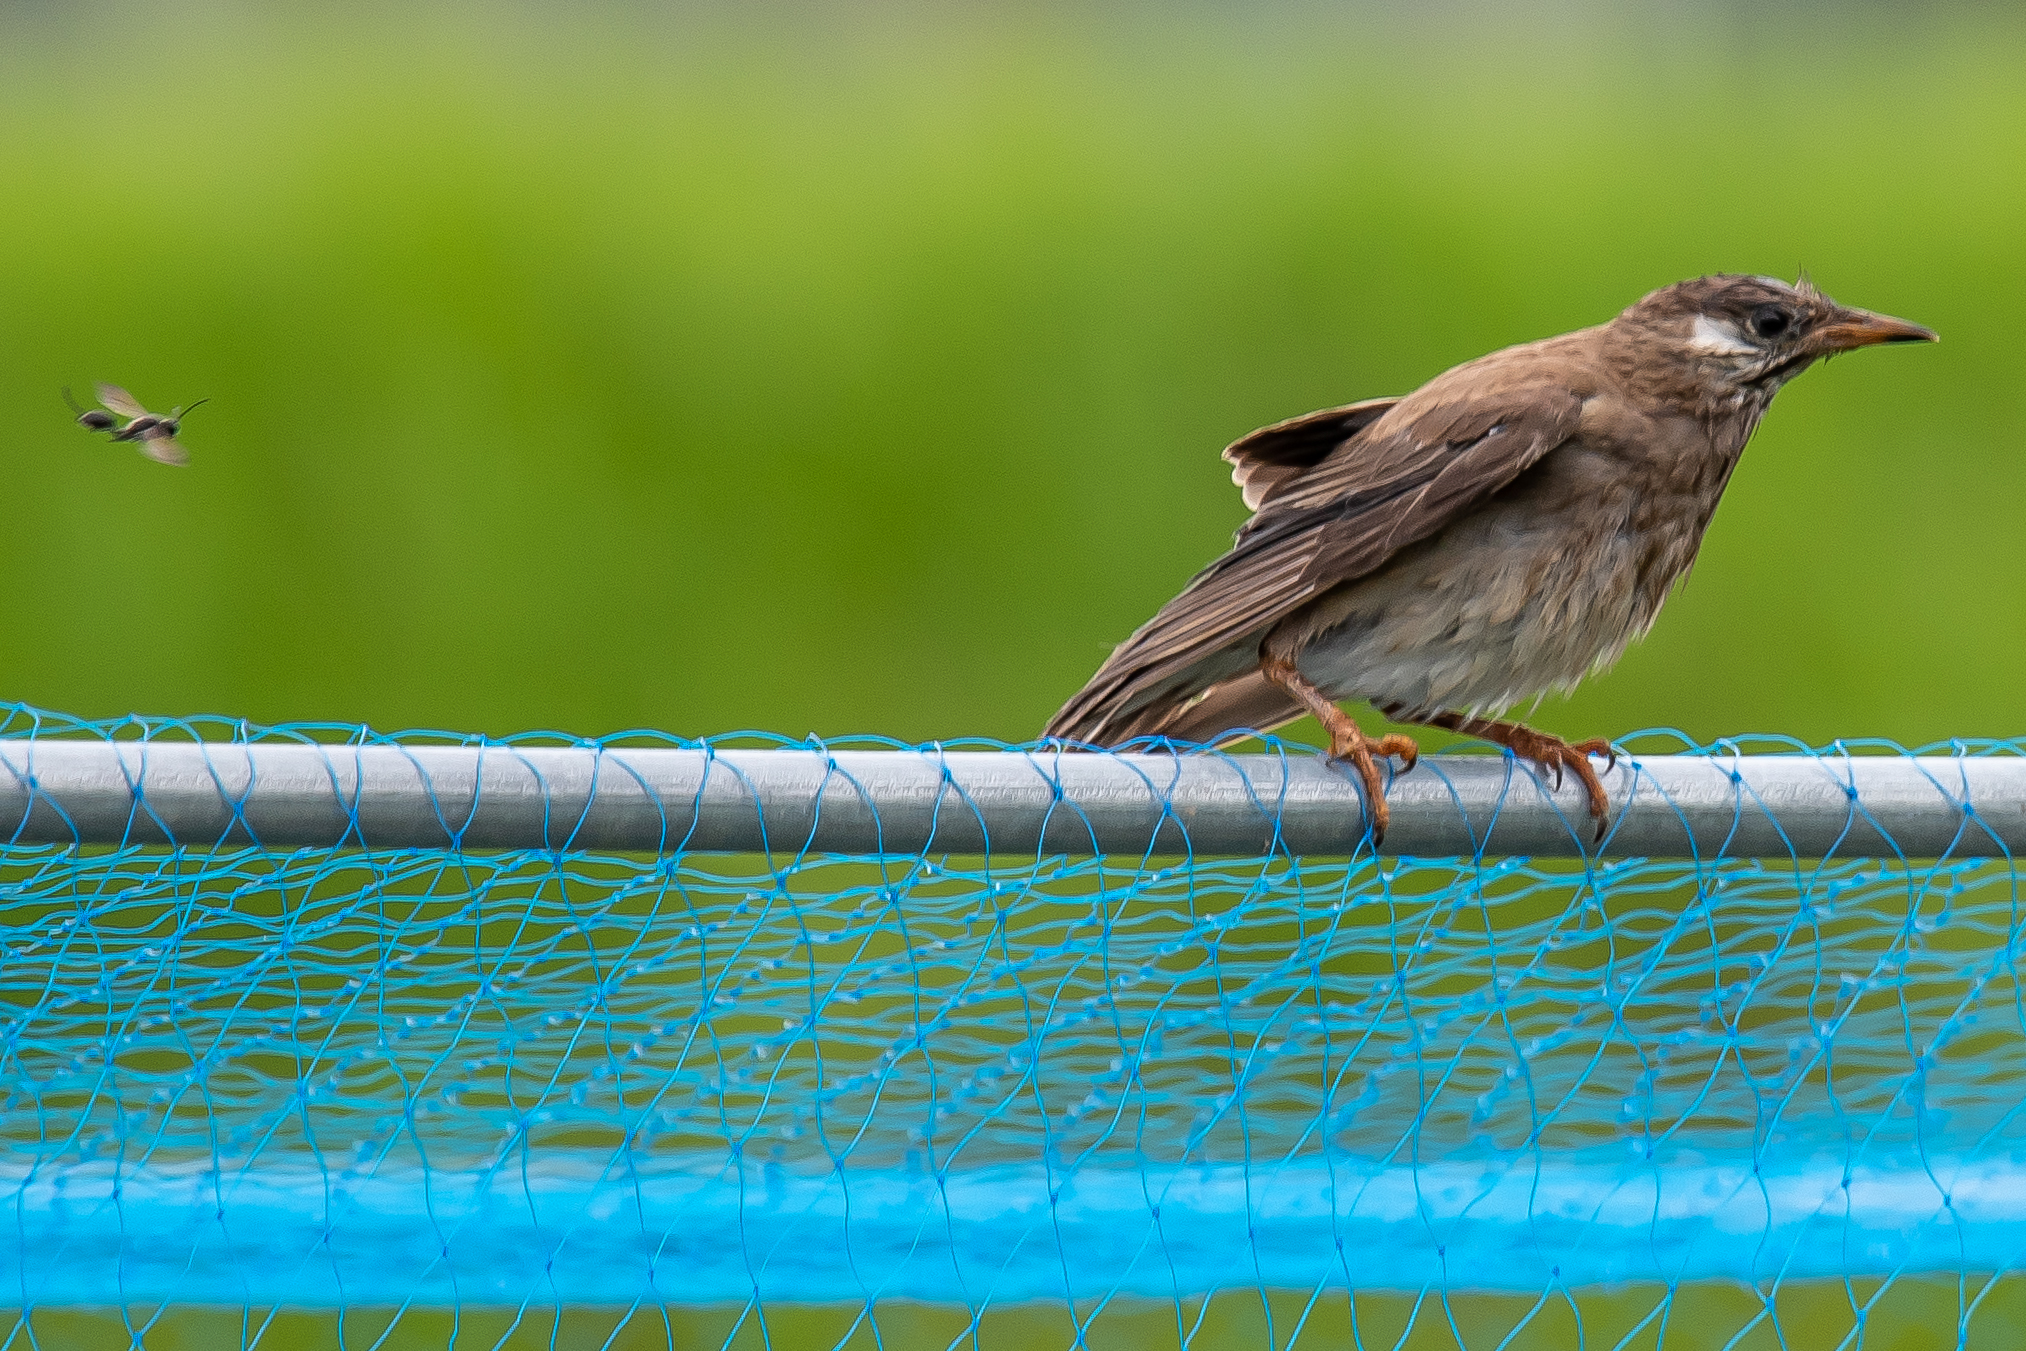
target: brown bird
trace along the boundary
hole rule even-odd
[[[1744,446],[1779,387],[1821,358],[1876,343],[1937,340],[1933,331],[1906,321],[1839,306],[1809,283],[1719,274],[1661,288],[1602,325],[1492,353],[1444,372],[1411,394],[1324,410],[1258,430],[1223,451],[1252,515],[1231,548],[1119,647],[1048,725],[1045,736],[1106,747],[1149,735],[1215,744],[1314,714],[1330,734],[1329,756],[1354,767],[1364,786],[1375,843],[1389,823],[1378,760],[1396,755],[1411,770],[1419,749],[1407,735],[1368,736],[1334,701],[1365,699],[1391,719],[1484,737],[1560,777],[1566,769],[1583,781],[1601,839],[1608,805],[1590,755],[1613,756],[1605,739],[1574,743],[1495,716],[1523,700],[1573,688],[1586,674],[1606,668],[1651,627],[1671,587],[1686,574]]]

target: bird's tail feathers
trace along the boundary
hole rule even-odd
[[[1127,708],[1118,707],[1126,690],[1088,689],[1050,722],[1044,736],[1114,748],[1140,737],[1164,737],[1173,740],[1216,744],[1247,733],[1268,731],[1298,718],[1303,710],[1290,696],[1273,684],[1255,667],[1205,685],[1201,680],[1175,682],[1172,687]]]
[[[1293,697],[1267,680],[1263,673],[1256,669],[1213,685],[1198,697],[1177,702],[1150,732],[1173,740],[1218,744],[1250,734],[1267,732],[1298,719],[1305,711]]]

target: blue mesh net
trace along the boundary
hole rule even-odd
[[[2026,1303],[2009,1275],[2026,1249],[2026,1000],[2018,981],[2019,876],[2008,860],[1530,861],[1524,859],[743,856],[12,844],[0,853],[0,1086],[6,1102],[0,1277],[13,1305],[8,1345],[685,1346],[1776,1346],[2013,1344]],[[15,708],[0,735],[365,740],[361,729],[173,722],[86,723]]]

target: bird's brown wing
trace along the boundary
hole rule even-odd
[[[1240,530],[1240,539],[1285,528],[1282,521],[1321,515],[1331,522],[1317,541],[1308,576],[1328,587],[1372,572],[1400,549],[1427,537],[1575,434],[1584,400],[1558,380],[1480,390],[1462,389],[1454,397],[1430,399],[1403,425],[1345,447],[1291,485]]]
[[[1432,387],[1412,401],[1422,406],[1394,425],[1377,427],[1347,443],[1283,489],[1242,529],[1232,550],[1212,564],[1113,653],[1091,680],[1052,720],[1044,735],[1103,743],[1146,718],[1133,716],[1157,702],[1178,702],[1256,663],[1257,645],[1275,624],[1331,588],[1374,571],[1401,549],[1426,537],[1500,487],[1575,433],[1582,399],[1557,382],[1458,389],[1452,398]]]
[[[1373,399],[1303,415],[1257,430],[1230,444],[1221,457],[1233,465],[1232,480],[1240,487],[1246,508],[1257,511],[1275,495],[1276,491],[1317,465],[1401,401],[1395,397]]]

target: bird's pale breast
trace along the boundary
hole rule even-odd
[[[1426,711],[1496,712],[1548,691],[1567,689],[1593,670],[1608,665],[1651,626],[1669,590],[1692,560],[1736,450],[1712,444],[1698,428],[1629,440],[1607,435],[1580,436],[1559,448],[1478,509],[1395,557],[1380,571],[1337,588],[1301,618],[1311,635],[1298,660],[1302,671],[1334,699],[1354,698]]]

